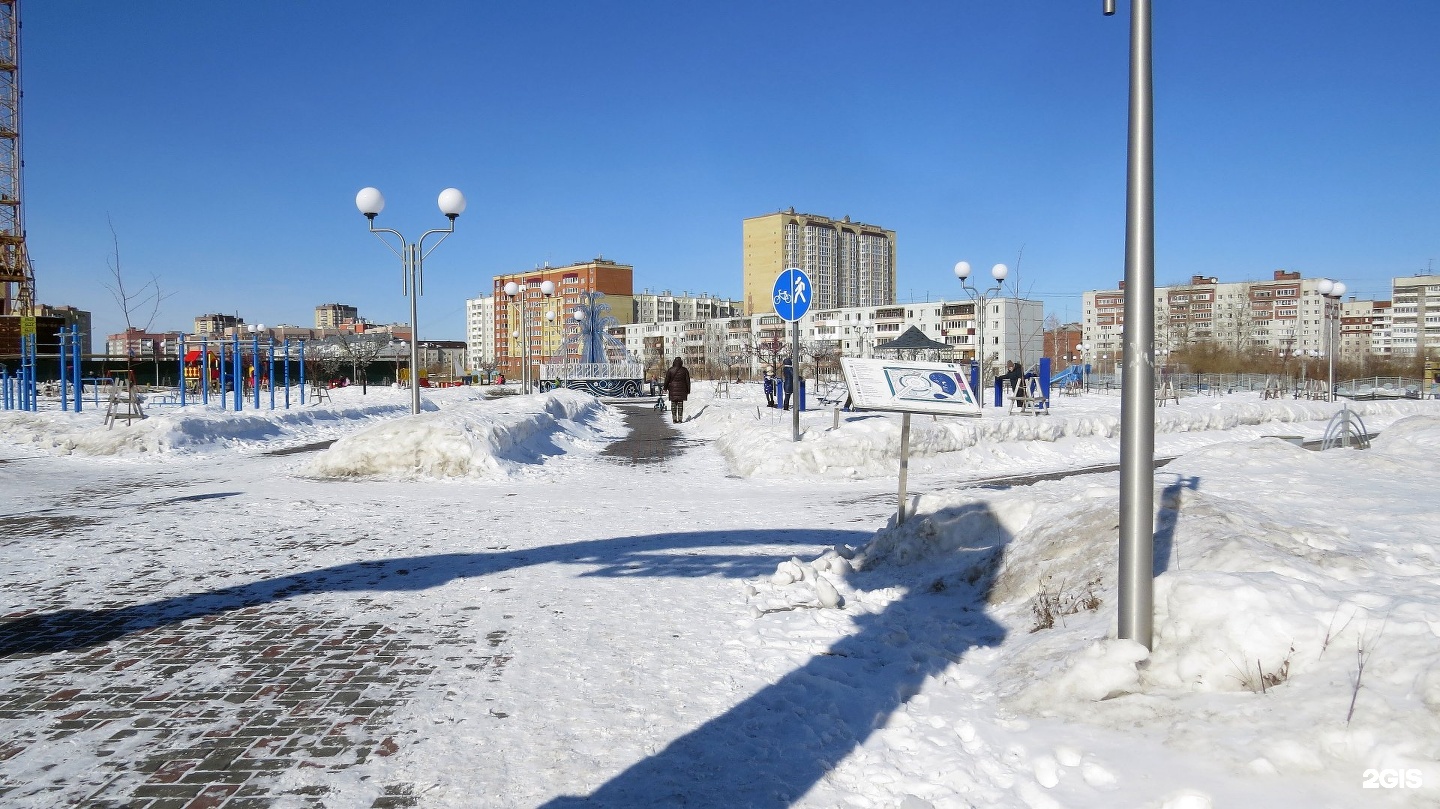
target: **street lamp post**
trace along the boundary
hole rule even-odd
[[[1090,378],[1089,368],[1086,365],[1086,357],[1091,349],[1091,345],[1084,343],[1080,343],[1076,345],[1079,360],[1082,365],[1082,380],[1088,392]]]
[[[531,350],[530,319],[527,309],[526,299],[528,291],[526,285],[510,281],[502,289],[514,304],[518,299],[519,329],[512,322],[512,338],[523,339],[521,355],[522,363],[522,393],[529,393],[531,388]],[[539,290],[544,299],[554,295],[556,288],[555,282],[548,279],[541,282]],[[553,311],[548,313],[553,320]]]
[[[1335,388],[1334,367],[1335,344],[1338,340],[1330,327],[1332,308],[1338,321],[1340,300],[1346,290],[1345,283],[1321,278],[1317,285],[1317,289],[1322,299],[1322,350],[1328,359],[1328,385],[1326,401],[1333,401]]]
[[[991,274],[995,281],[995,285],[984,292],[970,283],[971,265],[963,260],[954,265],[954,272],[961,284],[962,288],[973,301],[975,308],[977,343],[976,359],[980,367],[980,391],[975,391],[982,408],[985,397],[983,392],[986,388],[985,380],[987,360],[985,355],[986,351],[984,340],[984,320],[988,303],[1000,293],[1009,269],[1002,263],[997,263],[992,267]]]
[[[413,243],[406,241],[403,235],[394,229],[374,227],[374,219],[383,209],[385,202],[380,190],[367,186],[357,193],[355,202],[358,209],[367,218],[370,231],[402,259],[402,293],[410,299],[410,346],[411,368],[410,377],[412,414],[420,413],[420,397],[417,370],[419,366],[418,350],[417,299],[423,292],[423,260],[454,231],[456,218],[464,211],[466,204],[463,194],[456,188],[446,188],[438,196],[438,208],[449,220],[448,228],[427,230]],[[423,247],[426,237],[440,233],[440,239],[427,251]],[[400,251],[380,234],[393,234],[401,243]]]

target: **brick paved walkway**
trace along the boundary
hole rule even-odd
[[[654,407],[654,400],[650,399],[643,404],[617,405],[625,417],[629,433],[624,439],[611,443],[601,454],[619,462],[635,464],[657,463],[675,455],[682,449],[694,443],[683,438],[682,433],[672,425],[670,413],[657,411]]]
[[[13,582],[37,608],[0,617],[0,658],[8,673],[0,698],[0,805],[32,807],[67,805],[152,809],[360,805],[399,807],[419,805],[416,784],[403,781],[363,784],[364,802],[354,802],[359,773],[391,770],[360,766],[395,754],[411,741],[394,715],[423,688],[443,687],[449,676],[436,666],[464,667],[465,677],[498,682],[510,658],[508,631],[471,624],[471,607],[460,608],[448,624],[411,635],[366,618],[365,597],[346,614],[324,612],[286,597],[317,587],[303,574],[276,592],[249,586],[227,587],[151,602],[142,589],[109,584],[106,601],[89,609],[74,609],[73,589],[107,586],[73,577],[52,581]],[[68,507],[96,506],[97,498],[79,491],[48,509],[0,517],[0,550],[14,542],[41,542],[60,534],[75,536],[114,530],[103,517],[64,514]],[[630,433],[603,452],[618,463],[660,463],[693,443],[649,405],[623,407]],[[164,504],[219,497],[213,493],[166,499]],[[141,487],[147,490],[176,491],[169,479]],[[457,646],[466,649],[462,658],[439,656]],[[327,543],[352,544],[354,539],[329,538]],[[349,791],[341,797],[332,790],[336,782]],[[102,494],[113,497],[120,487],[110,486]],[[464,639],[480,637],[482,649]]]
[[[387,717],[434,669],[419,658],[427,650],[381,625],[344,617],[315,617],[286,603],[243,608],[140,631],[81,654],[9,654],[6,659],[26,661],[17,683],[0,697],[0,728],[9,720],[44,718],[44,732],[0,735],[0,804],[165,807],[264,807],[288,796],[288,805],[326,806],[326,787],[285,775],[296,768],[335,771],[395,753],[405,741],[388,728]],[[38,615],[10,615],[0,631],[6,649],[53,643],[57,637],[81,638],[98,632],[96,613],[76,611]],[[5,761],[20,755],[64,757],[66,751],[101,763],[79,775],[65,773],[49,784],[22,784],[3,777]],[[489,632],[489,653],[471,656],[467,669],[489,669],[491,679],[500,677],[507,659],[505,631]],[[378,784],[374,807],[412,806],[416,801],[411,783]],[[452,640],[465,623],[463,616],[435,637]]]

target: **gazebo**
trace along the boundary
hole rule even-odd
[[[893,340],[874,346],[875,351],[915,352],[910,355],[910,359],[919,359],[922,351],[946,352],[955,351],[956,347],[949,344],[933,340],[927,336],[917,326],[912,326]]]

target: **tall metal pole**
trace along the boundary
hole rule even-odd
[[[1328,360],[1328,384],[1326,400],[1333,402],[1335,389],[1334,366],[1335,351],[1338,341],[1335,329],[1331,328],[1330,322],[1331,318],[1331,305],[1329,296],[1322,296],[1322,303],[1324,307],[1324,325],[1326,333],[1326,349]],[[1337,299],[1337,316],[1338,314],[1338,296]]]
[[[410,360],[411,411],[414,415],[420,413],[419,370],[419,352],[417,318],[417,300],[420,293],[420,275],[422,267],[423,257],[420,251],[420,242],[418,241],[413,245],[406,245],[406,251],[410,257],[406,267],[409,284],[408,294],[410,298]]]
[[[803,402],[802,393],[801,370],[799,353],[800,339],[800,331],[799,320],[792,321],[792,359],[791,390],[792,414],[792,440],[796,442],[800,441],[800,422],[799,413]]]
[[[75,413],[80,413],[82,409],[82,390],[81,341],[81,333],[77,324],[73,328],[73,338],[72,342],[73,358],[72,369],[75,400]]]
[[[240,340],[239,335],[239,326],[238,323],[233,333],[232,360],[232,369],[231,378],[234,395],[234,411],[238,413],[243,409],[243,375]]]
[[[1154,377],[1153,359],[1154,277],[1153,98],[1151,59],[1151,0],[1132,0],[1125,262],[1125,314],[1122,400],[1118,638],[1135,640],[1150,649],[1153,643]]]

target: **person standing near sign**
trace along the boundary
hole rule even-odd
[[[782,374],[783,376],[783,409],[789,410],[791,406],[792,393],[794,389],[794,377],[792,359],[786,358],[783,362]]]
[[[667,392],[671,403],[672,417],[672,423],[680,423],[683,419],[683,411],[684,403],[690,393],[691,383],[690,375],[681,358],[677,356],[665,374],[663,387]]]
[[[763,388],[767,403],[767,407],[771,408],[775,408],[775,379],[768,367],[764,374]]]

